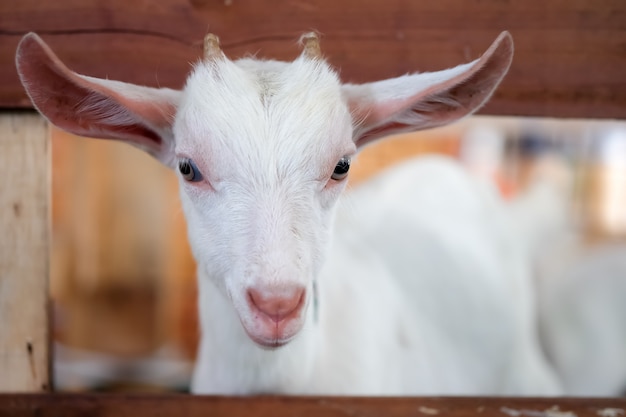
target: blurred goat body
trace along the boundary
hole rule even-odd
[[[25,35],[17,50],[17,67],[23,84],[37,109],[56,125],[77,135],[122,140],[144,150],[178,172],[181,198],[188,224],[190,243],[198,264],[202,337],[193,385],[195,392],[233,394],[274,393],[400,395],[405,394],[554,394],[560,392],[536,342],[528,265],[507,224],[506,211],[496,197],[450,162],[433,159],[399,167],[352,194],[336,219],[338,198],[345,187],[351,159],[362,146],[392,134],[441,126],[473,113],[488,99],[509,68],[514,50],[510,35],[503,32],[480,59],[439,72],[408,75],[361,85],[341,84],[335,71],[323,60],[316,35],[303,35],[303,53],[291,63],[250,59],[231,61],[224,55],[214,34],[205,38],[205,58],[196,64],[183,91],[150,88],[82,76],[68,70],[36,34]]]
[[[626,245],[617,243],[607,243],[586,247],[577,235],[565,237],[557,247],[541,260],[538,277],[540,330],[544,348],[563,382],[565,391],[570,395],[587,396],[623,396],[626,392],[626,304],[623,299],[626,292]]]

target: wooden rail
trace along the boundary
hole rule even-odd
[[[527,1],[467,0],[412,1],[398,0],[346,0],[331,2],[320,0],[176,0],[128,1],[62,0],[51,2],[21,0],[0,2],[0,108],[30,107],[29,103],[18,81],[13,62],[16,44],[27,31],[38,31],[70,67],[81,73],[155,86],[181,87],[192,63],[199,57],[201,41],[208,28],[220,36],[226,53],[233,58],[248,54],[281,59],[292,59],[298,54],[297,37],[305,31],[316,29],[323,34],[323,50],[329,61],[340,69],[343,80],[361,82],[400,75],[409,72],[441,69],[474,59],[482,53],[501,30],[510,30],[515,40],[516,54],[512,68],[493,99],[483,110],[484,114],[626,119],[626,3],[622,0],[531,0]]]
[[[334,417],[427,417],[452,415],[458,417],[472,416],[491,417],[619,417],[624,415],[626,408],[626,399],[618,399],[528,398],[425,398],[421,397],[413,398],[289,397],[216,397],[173,395],[79,395],[56,394],[52,395],[0,395],[0,416],[33,417],[63,416],[132,417],[187,416],[236,417],[240,416],[259,417],[323,416]]]

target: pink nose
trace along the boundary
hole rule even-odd
[[[292,290],[285,290],[281,291],[277,294],[268,293],[266,294],[253,288],[249,288],[248,293],[250,304],[262,313],[277,323],[286,320],[292,319],[297,317],[304,304],[305,296],[304,288],[295,288]]]

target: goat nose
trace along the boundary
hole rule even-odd
[[[305,299],[305,292],[304,288],[297,288],[290,290],[282,290],[278,293],[266,292],[260,291],[254,288],[249,288],[248,293],[249,301],[254,307],[277,323],[290,318],[295,318],[303,306]]]

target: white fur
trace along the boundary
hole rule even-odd
[[[437,158],[428,158],[401,166],[354,192],[340,211],[327,263],[319,277],[319,321],[315,323],[310,310],[306,326],[296,340],[278,351],[266,351],[255,345],[242,331],[233,307],[206,275],[200,274],[200,302],[203,336],[194,381],[194,391],[204,393],[261,393],[272,392],[318,394],[395,395],[486,394],[545,395],[559,393],[558,385],[540,354],[533,325],[532,292],[528,278],[527,263],[508,229],[507,211],[490,190],[475,182],[452,162]]]
[[[539,276],[541,332],[544,345],[549,357],[561,377],[567,394],[581,396],[623,396],[626,389],[626,301],[626,247],[622,244],[605,244],[586,248],[577,237],[566,243],[560,242],[558,249],[550,251],[543,261]]]
[[[507,229],[506,211],[491,193],[474,184],[466,174],[447,161],[421,161],[399,168],[350,196],[349,214],[342,213],[336,229],[332,230],[333,206],[343,185],[328,180],[339,157],[355,153],[348,111],[340,96],[340,86],[334,74],[318,61],[297,60],[293,66],[274,62],[220,61],[209,66],[200,65],[189,79],[175,127],[178,154],[194,159],[215,190],[198,190],[194,184],[181,182],[181,195],[189,223],[190,239],[199,267],[202,338],[193,385],[194,392],[215,393],[400,394],[552,394],[559,391],[539,353],[533,332],[531,299],[526,263]],[[251,320],[243,297],[247,286],[296,280],[311,292],[314,278],[318,284],[318,321],[309,295],[304,326],[292,343],[276,350],[264,350],[249,339],[239,321]]]

